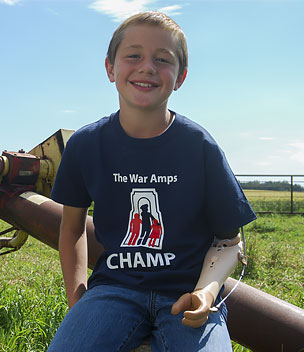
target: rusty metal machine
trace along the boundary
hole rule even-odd
[[[61,129],[53,135],[27,153],[22,150],[15,152],[4,151],[0,157],[0,218],[8,223],[12,225],[12,227],[0,234],[0,236],[6,235],[10,232],[15,232],[11,238],[7,238],[0,237],[0,250],[5,248],[8,250],[0,252],[0,255],[19,249],[25,242],[29,234],[44,243],[54,248],[58,249],[58,238],[62,207],[58,204],[52,201],[49,197],[61,159],[62,153],[67,141],[74,131]],[[90,267],[95,262],[102,248],[95,240],[94,233],[94,227],[92,219],[89,216],[87,225],[88,229],[88,241],[90,253]]]
[[[0,157],[0,218],[12,226],[9,229],[0,233],[0,256],[9,252],[18,250],[26,241],[29,234],[52,248],[58,249],[59,228],[61,219],[62,206],[52,201],[49,196],[66,142],[74,131],[68,130],[60,130],[27,153],[22,150],[15,152],[4,151]],[[281,352],[298,352],[304,349],[304,310],[247,285],[242,282],[226,301],[229,310],[228,327],[232,339],[237,342],[255,351],[268,352],[276,351]],[[89,260],[89,267],[93,267],[103,248],[95,239],[92,217],[88,217],[87,224]],[[235,279],[229,278],[225,284],[224,296],[228,294],[235,285]],[[2,237],[11,233],[14,233],[9,237]]]

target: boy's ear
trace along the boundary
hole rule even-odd
[[[106,57],[105,62],[105,66],[109,80],[111,81],[109,82],[115,82],[114,71],[114,65],[110,63],[109,59],[107,58],[109,57]]]
[[[179,89],[183,83],[187,75],[187,71],[188,72],[186,68],[183,73],[184,74],[180,74],[177,79],[175,83],[174,89],[175,91]]]

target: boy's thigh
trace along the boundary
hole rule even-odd
[[[201,328],[192,328],[183,324],[182,323],[183,314],[182,313],[176,316],[171,314],[171,303],[167,309],[163,307],[159,312],[156,322],[155,321],[156,328],[151,339],[151,344],[152,352],[160,352],[164,351],[177,352],[183,351],[192,352],[232,352],[232,347],[225,319],[221,312],[214,313],[210,313],[208,320]]]
[[[101,285],[93,288],[86,292],[82,299],[69,311],[59,328],[52,342],[48,351],[53,352],[63,351],[68,352],[76,352],[123,351],[127,351],[138,346],[149,333],[151,329],[149,321],[146,316],[147,312],[145,308],[147,300],[147,295],[135,291],[120,287]]]

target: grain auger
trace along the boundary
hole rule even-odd
[[[65,144],[73,132],[69,130],[60,130],[28,153],[21,149],[17,152],[10,152],[5,150],[0,157],[0,189],[1,195],[0,212],[5,214],[5,209],[8,201],[16,196],[25,196],[30,194],[27,192],[35,192],[48,198],[50,193]],[[22,229],[22,224],[16,224],[0,233],[0,250],[6,248],[6,251],[1,251],[0,255],[6,254],[20,249],[24,244],[28,237],[28,233]],[[4,237],[2,236],[13,233],[12,237]],[[16,221],[7,221],[11,223]]]
[[[66,142],[74,131],[68,130],[60,130],[45,141],[27,153],[22,150],[15,152],[4,151],[0,157],[0,218],[12,226],[0,234],[0,254],[13,252],[22,247],[29,235],[58,250],[58,239],[62,210],[62,206],[56,203],[49,198],[50,193]],[[233,340],[255,351],[268,352],[304,352],[304,310],[243,283],[240,283],[236,289],[226,301],[229,310],[228,319],[228,329]],[[94,225],[91,217],[88,217],[86,226],[87,230],[89,267],[93,268],[96,261],[103,250],[103,246],[96,241],[94,233]],[[236,280],[229,278],[225,283],[224,297],[228,294],[235,285]],[[12,232],[12,237],[2,237]]]

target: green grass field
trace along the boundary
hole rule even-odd
[[[291,193],[286,191],[278,191],[256,190],[243,190],[246,196],[252,205],[255,211],[285,212],[290,212],[291,206]],[[304,192],[293,192],[293,212],[299,212],[304,213]]]
[[[284,191],[278,191],[258,190],[243,190],[246,195],[248,199],[265,200],[274,201],[279,199],[282,200],[290,200],[291,194],[290,192]],[[296,201],[304,201],[304,192],[293,192],[293,196]]]
[[[0,257],[0,352],[41,352],[46,350],[56,330],[67,311],[67,305],[58,256],[58,252],[30,237],[22,249],[16,252]],[[257,221],[245,227],[246,232],[249,262],[244,282],[298,306],[304,308],[304,218],[299,216],[262,215]],[[233,344],[234,351],[251,351],[237,344]],[[0,221],[0,231],[9,226]],[[241,268],[237,268],[232,276],[237,278]]]

